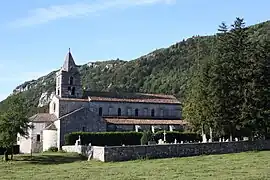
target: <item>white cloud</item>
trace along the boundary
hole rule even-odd
[[[176,1],[174,0],[100,0],[94,3],[82,3],[84,2],[72,4],[56,5],[50,6],[46,8],[38,8],[31,11],[29,11],[28,16],[18,19],[10,23],[9,25],[13,27],[31,26],[32,25],[41,24],[60,19],[65,18],[72,17],[76,17],[87,16],[91,14],[98,13],[109,9],[120,8],[126,8],[134,6],[138,6],[155,4],[159,3],[170,4]]]

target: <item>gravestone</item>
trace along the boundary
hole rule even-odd
[[[159,139],[158,142],[158,144],[164,144],[163,140],[161,139]]]
[[[91,145],[91,144],[90,142],[87,148],[88,160],[88,161],[92,158],[93,154],[93,149]]]
[[[79,139],[76,140],[75,145],[76,146],[81,145],[81,139],[79,134]]]

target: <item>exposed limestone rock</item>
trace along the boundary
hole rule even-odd
[[[53,97],[55,93],[56,92],[52,92],[50,95],[48,92],[44,92],[44,94],[43,92],[40,98],[39,97],[39,102],[38,107],[42,107],[48,104],[49,104]]]

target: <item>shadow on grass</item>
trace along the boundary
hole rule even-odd
[[[28,155],[26,157],[26,155],[15,157],[13,161],[21,161],[32,164],[50,165],[51,164],[63,164],[76,162],[86,160],[88,159],[84,156],[76,154],[68,155],[64,153],[62,155],[61,153],[49,154],[43,153],[45,154],[36,154],[32,156]]]

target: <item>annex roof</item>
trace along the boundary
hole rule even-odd
[[[57,118],[54,114],[44,113],[40,113],[36,114],[30,117],[29,120],[32,122],[52,122],[56,120]]]
[[[112,124],[125,125],[183,125],[187,124],[187,122],[183,120],[179,120],[163,119],[144,119],[126,118],[106,118],[105,116],[104,120],[108,123]]]

